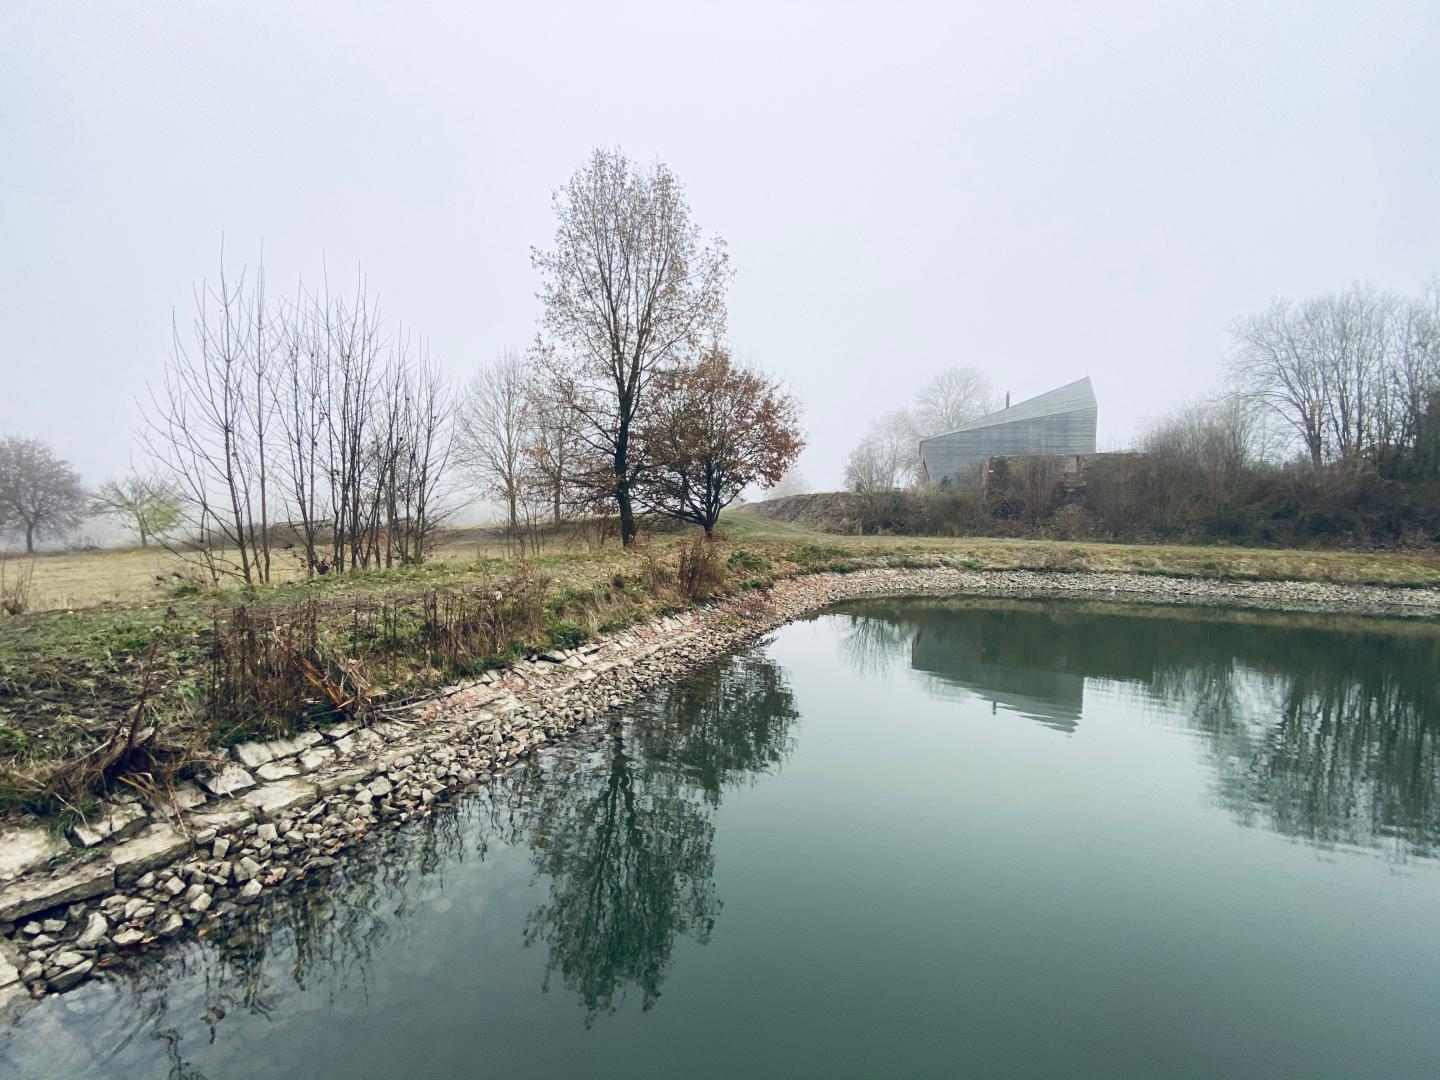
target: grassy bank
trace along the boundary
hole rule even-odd
[[[281,734],[344,715],[376,715],[445,684],[538,649],[573,646],[591,637],[714,595],[755,588],[794,574],[879,564],[950,565],[980,570],[1125,571],[1184,577],[1440,587],[1440,558],[1363,553],[1005,540],[827,536],[741,511],[726,516],[723,540],[708,549],[686,537],[659,535],[638,552],[559,538],[538,556],[517,561],[486,533],[456,536],[425,566],[307,581],[285,581],[260,590],[200,588],[175,557],[152,551],[51,556],[35,562],[35,611],[0,621],[0,811],[83,814],[100,791],[118,784],[161,786],[189,769],[213,745]]]

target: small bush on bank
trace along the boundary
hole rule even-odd
[[[584,643],[589,635],[585,629],[573,623],[563,622],[551,627],[549,632],[550,642],[553,647],[565,649],[573,649]]]
[[[0,557],[0,610],[11,617],[21,615],[30,605],[33,588],[34,560],[31,559],[17,569],[10,569],[11,559]]]
[[[797,563],[802,564],[828,563],[836,560],[845,558],[848,554],[846,550],[837,546],[809,544],[805,544],[794,549],[790,555],[791,559]]]
[[[687,600],[707,598],[723,590],[726,578],[724,566],[721,561],[719,547],[716,543],[698,536],[680,543],[677,576],[678,589],[682,597]]]
[[[766,555],[743,548],[739,548],[730,554],[726,562],[726,567],[731,571],[751,574],[768,572],[772,566],[772,560]]]

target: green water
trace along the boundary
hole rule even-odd
[[[37,1007],[0,1038],[0,1077],[282,1078],[571,1077],[1436,1077],[1440,1062],[1440,631],[1428,625],[1051,605],[910,600],[852,604],[787,628],[625,717],[421,823],[377,837],[331,879],[249,913],[240,928],[186,945]]]

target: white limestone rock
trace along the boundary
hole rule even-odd
[[[336,757],[336,751],[325,747],[324,749],[307,749],[298,756],[298,764],[300,771],[306,773],[313,772],[323,767]]]
[[[0,883],[12,880],[29,871],[41,867],[71,849],[65,840],[46,829],[38,827],[12,827],[0,829]]]
[[[70,902],[87,899],[113,890],[115,881],[115,868],[108,862],[95,861],[77,866],[50,877],[30,878],[15,882],[0,891],[0,922],[12,922],[24,916]]]
[[[139,831],[148,820],[148,813],[138,802],[128,803],[103,803],[98,813],[89,820],[71,828],[70,834],[75,843],[83,847],[93,847],[108,839],[119,839]]]
[[[189,838],[168,824],[154,824],[134,838],[116,846],[109,855],[115,867],[117,882],[122,885],[130,883],[149,871],[168,864],[187,853],[191,847]]]
[[[301,770],[298,764],[291,760],[281,761],[276,760],[262,765],[256,770],[256,775],[261,781],[269,783],[300,775]]]
[[[211,793],[218,796],[231,796],[247,790],[255,786],[255,781],[249,772],[237,765],[227,765],[218,773],[201,779],[201,784]]]
[[[314,785],[298,779],[288,779],[258,787],[240,797],[245,804],[264,817],[274,817],[291,811],[308,807],[316,801],[319,793]]]
[[[275,754],[269,743],[261,742],[238,743],[232,749],[232,756],[247,769],[253,770],[264,764],[274,760]]]
[[[84,929],[76,939],[75,944],[77,948],[86,950],[98,948],[105,940],[109,930],[109,924],[104,915],[97,910],[90,914]]]

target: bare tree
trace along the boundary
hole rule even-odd
[[[582,512],[592,504],[585,493],[592,485],[580,486],[576,481],[577,463],[584,459],[586,449],[580,441],[581,415],[574,402],[573,388],[568,378],[558,374],[554,365],[535,364],[527,384],[525,408],[528,419],[526,509],[546,507],[553,524],[558,526],[567,512]]]
[[[92,505],[94,512],[119,517],[136,534],[142,547],[147,547],[151,539],[164,535],[179,523],[181,515],[180,501],[176,492],[165,481],[133,475],[107,480],[96,490]]]
[[[866,436],[847,464],[847,488],[858,490],[850,480],[852,462],[855,466],[855,475],[864,477],[863,484],[877,490],[891,490],[912,484],[918,473],[918,439],[910,412],[900,409],[884,414],[872,423]]]
[[[376,500],[384,512],[384,566],[424,562],[448,513],[444,508],[454,444],[454,395],[449,381],[431,361],[423,343],[412,357],[408,340],[402,334],[402,342],[390,358],[388,388],[386,395],[387,439],[382,445],[387,464],[381,474]],[[380,548],[375,546],[375,561],[379,566]]]
[[[791,467],[776,482],[762,492],[765,499],[776,499],[804,494],[810,491],[811,487],[801,471],[795,467]]]
[[[360,274],[352,296],[296,289],[295,299],[272,311],[265,304],[263,275],[232,281],[222,272],[218,286],[197,288],[193,342],[177,341],[162,388],[151,392],[143,438],[157,472],[173,478],[190,551],[198,553],[216,578],[230,573],[251,584],[271,580],[274,525],[283,524],[298,543],[302,566],[312,575],[423,560],[437,527],[450,451],[453,396],[448,383],[403,328],[392,340]]]
[[[1424,368],[1424,310],[1391,294],[1356,285],[1341,293],[1318,296],[1299,302],[1277,301],[1264,313],[1239,320],[1231,328],[1236,347],[1230,365],[1239,391],[1270,410],[1294,431],[1310,464],[1374,461],[1407,439],[1416,407],[1423,396],[1418,380]]]
[[[62,535],[78,525],[86,512],[87,495],[78,473],[69,463],[56,457],[50,447],[38,440],[12,436],[0,437],[0,531],[23,531],[25,538],[26,552],[33,552],[37,537]]]
[[[1325,458],[1325,392],[1323,372],[1305,342],[1288,301],[1276,301],[1266,312],[1237,320],[1230,328],[1236,347],[1231,360],[1231,373],[1242,393],[1271,410],[1294,431],[1312,465],[1319,466]]]
[[[691,355],[701,342],[723,332],[729,268],[722,240],[703,245],[676,176],[662,162],[641,169],[618,151],[598,150],[554,197],[557,226],[552,250],[532,252],[532,263],[541,276],[542,327],[551,347],[539,353],[555,378],[568,384],[569,405],[578,415],[579,440],[594,461],[576,475],[604,479],[602,491],[618,506],[622,541],[628,546],[636,534],[632,494],[646,463],[632,436],[655,375]]]
[[[457,436],[464,466],[478,482],[483,493],[502,502],[506,506],[508,526],[513,537],[520,524],[529,455],[535,441],[529,429],[531,418],[528,399],[529,373],[519,353],[506,349],[494,360],[477,370],[466,386],[457,416]]]
[[[980,369],[972,365],[961,365],[944,369],[932,376],[918,392],[910,414],[917,438],[926,438],[955,430],[964,424],[996,410],[998,404],[988,376]]]
[[[862,507],[862,531],[872,531],[878,529],[897,499],[898,475],[899,469],[894,444],[873,431],[849,455],[845,468],[845,483],[848,490],[860,496]]]
[[[249,284],[245,273],[233,281],[224,270],[223,250],[218,285],[202,282],[194,291],[195,312],[188,346],[176,325],[173,330],[173,350],[160,387],[152,387],[143,416],[142,440],[156,472],[170,477],[181,500],[183,523],[193,535],[213,577],[231,573],[250,584],[270,580],[269,465],[265,444],[275,403],[270,388],[272,342],[264,300],[263,271]]]
[[[804,445],[799,426],[799,407],[794,398],[783,392],[772,378],[732,362],[726,350],[713,345],[696,364],[660,373],[654,385],[654,400],[640,432],[647,457],[653,465],[636,489],[640,502],[654,510],[701,526],[710,539],[721,512],[750,484],[775,483],[792,464]]]

